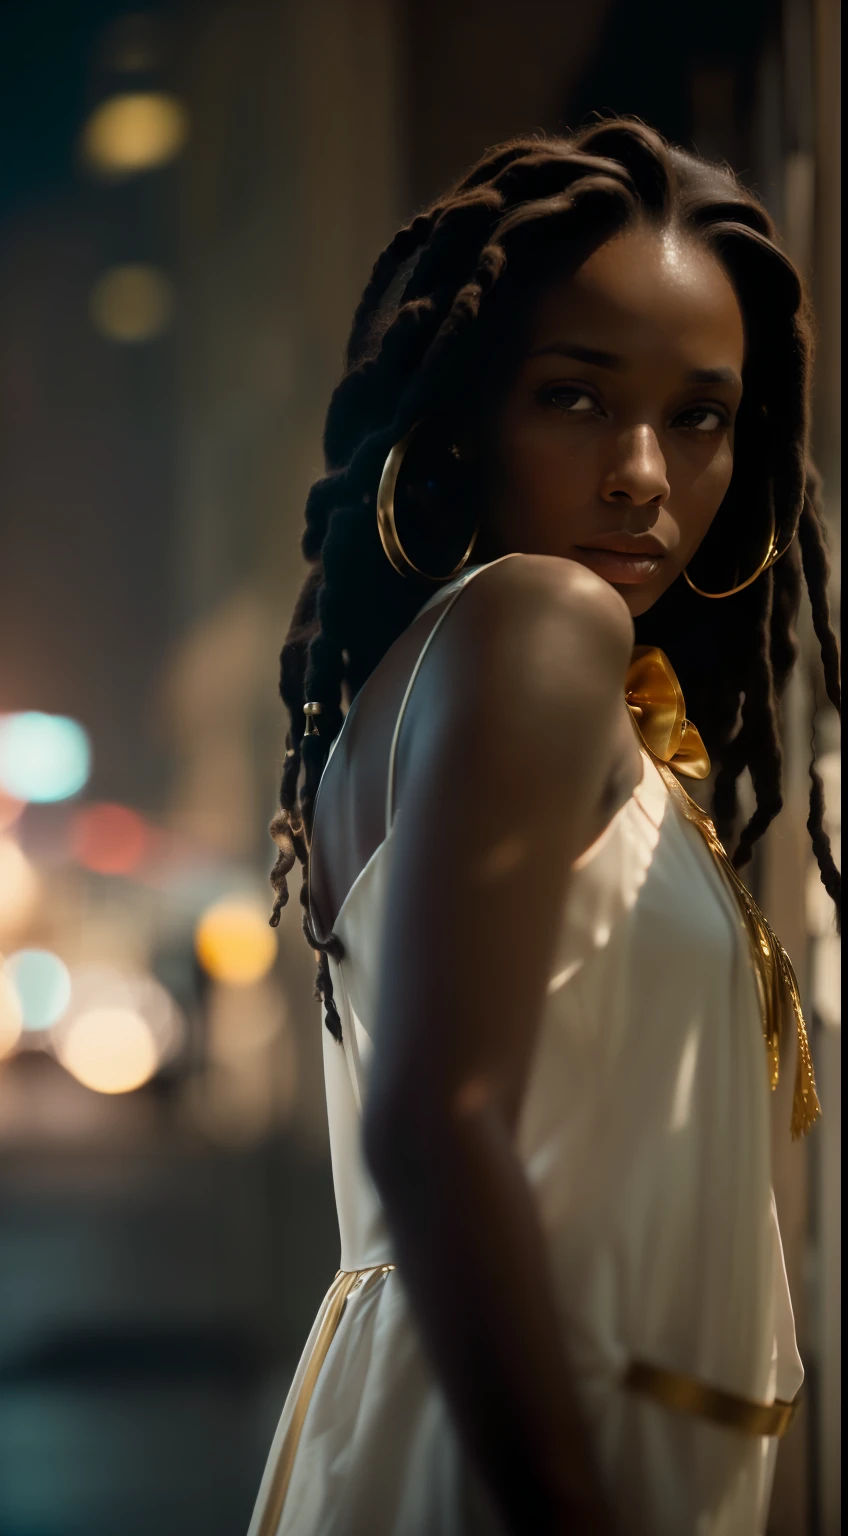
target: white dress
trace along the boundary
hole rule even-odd
[[[643,779],[591,848],[576,863],[563,910],[536,1050],[520,1118],[518,1148],[544,1231],[555,1293],[585,1412],[623,1536],[757,1536],[765,1527],[776,1441],[668,1409],[621,1386],[629,1361],[641,1359],[761,1403],[793,1399],[803,1379],[771,1186],[768,1072],[751,955],[737,906],[700,832],[681,815],[648,752],[642,749]],[[503,1529],[459,1440],[446,1402],[419,1342],[383,1215],[361,1153],[360,1124],[377,1003],[379,944],[393,842],[390,810],[385,837],[352,886],[334,924],[345,958],[331,969],[344,1046],[322,1028],[332,1163],[341,1239],[341,1271],[369,1273],[335,1283],[319,1313],[290,1390],[261,1485],[248,1536],[500,1536]],[[449,596],[436,628],[477,566],[438,592],[428,607]],[[390,760],[389,806],[398,728]]]

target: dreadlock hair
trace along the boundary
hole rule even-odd
[[[342,1038],[328,961],[342,946],[314,934],[308,908],[308,868],[315,794],[333,739],[342,725],[342,687],[351,701],[432,589],[395,573],[379,543],[374,506],[380,475],[390,448],[421,418],[450,413],[467,422],[469,401],[483,401],[493,371],[505,377],[517,316],[545,282],[576,268],[592,251],[637,219],[699,239],[721,260],[738,296],[746,333],[744,396],[736,424],[733,479],[717,516],[719,538],[706,540],[698,556],[698,586],[719,591],[744,579],[763,557],[772,515],[783,557],[742,592],[721,603],[705,602],[679,579],[636,624],[636,639],[668,651],[717,771],[712,810],[724,842],[732,838],[738,811],[738,780],[749,769],[757,804],[731,855],[740,868],[782,806],[782,760],[778,707],[800,650],[795,629],[804,575],[829,699],[841,714],[839,655],[827,605],[828,556],[823,532],[820,480],[808,457],[812,321],[802,281],[782,250],[769,213],[728,169],[675,148],[635,118],[615,118],[593,123],[570,136],[517,138],[488,152],[452,189],[397,234],[377,261],[354,317],[343,376],[330,401],[324,433],[326,472],[308,494],[302,550],[310,566],[282,652],[280,692],[290,715],[280,809],[270,828],[280,851],[271,878],[275,893],[273,926],[288,898],[287,876],[297,858],[303,867],[303,927],[320,963],[316,987],[332,1035]],[[835,903],[841,932],[841,880],[823,824],[823,789],[813,761],[808,828],[823,883]],[[704,575],[712,544],[735,551],[737,574]],[[303,704],[320,702],[319,733],[304,735]]]

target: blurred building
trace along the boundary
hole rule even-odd
[[[228,1536],[245,1528],[270,1435],[314,1311],[338,1263],[326,1144],[320,1028],[295,887],[273,952],[259,938],[284,725],[276,694],[277,655],[303,571],[298,540],[306,491],[321,469],[321,427],[354,308],[375,256],[392,232],[489,144],[522,130],[574,126],[593,109],[635,112],[679,141],[731,162],[765,198],[814,287],[819,323],[816,453],[825,475],[830,540],[839,555],[838,10],[834,0],[719,0],[708,17],[665,0],[525,0],[524,4],[403,0],[193,0],[132,10],[109,0],[69,7],[54,3],[0,14],[7,162],[0,203],[0,393],[3,403],[0,715],[34,710],[82,721],[93,745],[93,771],[80,795],[7,809],[0,839],[19,897],[0,906],[0,951],[53,955],[93,989],[85,1030],[24,1024],[0,1066],[0,1536]],[[809,1146],[788,1145],[786,1102],[776,1105],[776,1182],[809,1388],[806,1407],[781,1448],[771,1536],[828,1536],[839,1529],[839,1079],[838,940],[818,892],[805,829],[813,706],[838,863],[838,743],[805,606],[802,663],[786,706],[786,806],[759,853],[752,877],[800,972],[826,1113]],[[89,1015],[108,1008],[138,1015],[149,1055],[138,1087],[105,1060]],[[170,998],[167,1030],[150,1002],[149,982]],[[117,806],[139,822],[103,817]],[[136,987],[127,1004],[115,975]]]

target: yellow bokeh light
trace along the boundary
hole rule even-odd
[[[92,320],[97,330],[108,339],[123,342],[136,342],[149,340],[163,333],[167,328],[173,313],[173,288],[166,274],[151,266],[140,264],[127,264],[107,270],[96,282],[90,296],[89,307]]]
[[[32,866],[20,847],[11,837],[0,837],[0,932],[13,933],[26,925],[32,915],[37,900],[39,888],[38,879]]]
[[[230,986],[249,986],[260,980],[272,968],[277,952],[276,936],[269,926],[266,911],[260,903],[246,897],[223,900],[208,908],[198,922],[195,934],[196,954],[205,971],[216,980]]]
[[[111,97],[95,109],[82,132],[82,152],[89,166],[101,175],[115,177],[155,168],[168,162],[181,150],[188,136],[188,115],[182,103],[174,97],[160,92],[134,92]]]
[[[151,1028],[141,1014],[130,1008],[111,1006],[90,1009],[77,1015],[56,1041],[56,1053],[63,1066],[83,1085],[99,1093],[118,1094],[133,1091],[149,1080],[158,1067],[159,1055]]]
[[[0,1059],[6,1056],[15,1048],[21,1035],[23,1024],[21,1009],[16,990],[7,974],[0,967]]]

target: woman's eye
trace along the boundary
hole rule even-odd
[[[597,402],[592,395],[576,387],[555,386],[544,390],[543,397],[546,401],[571,414],[583,414],[597,409]]]
[[[725,428],[728,424],[727,418],[724,413],[714,408],[698,407],[684,413],[678,418],[678,422],[688,428],[706,434],[712,433]]]

